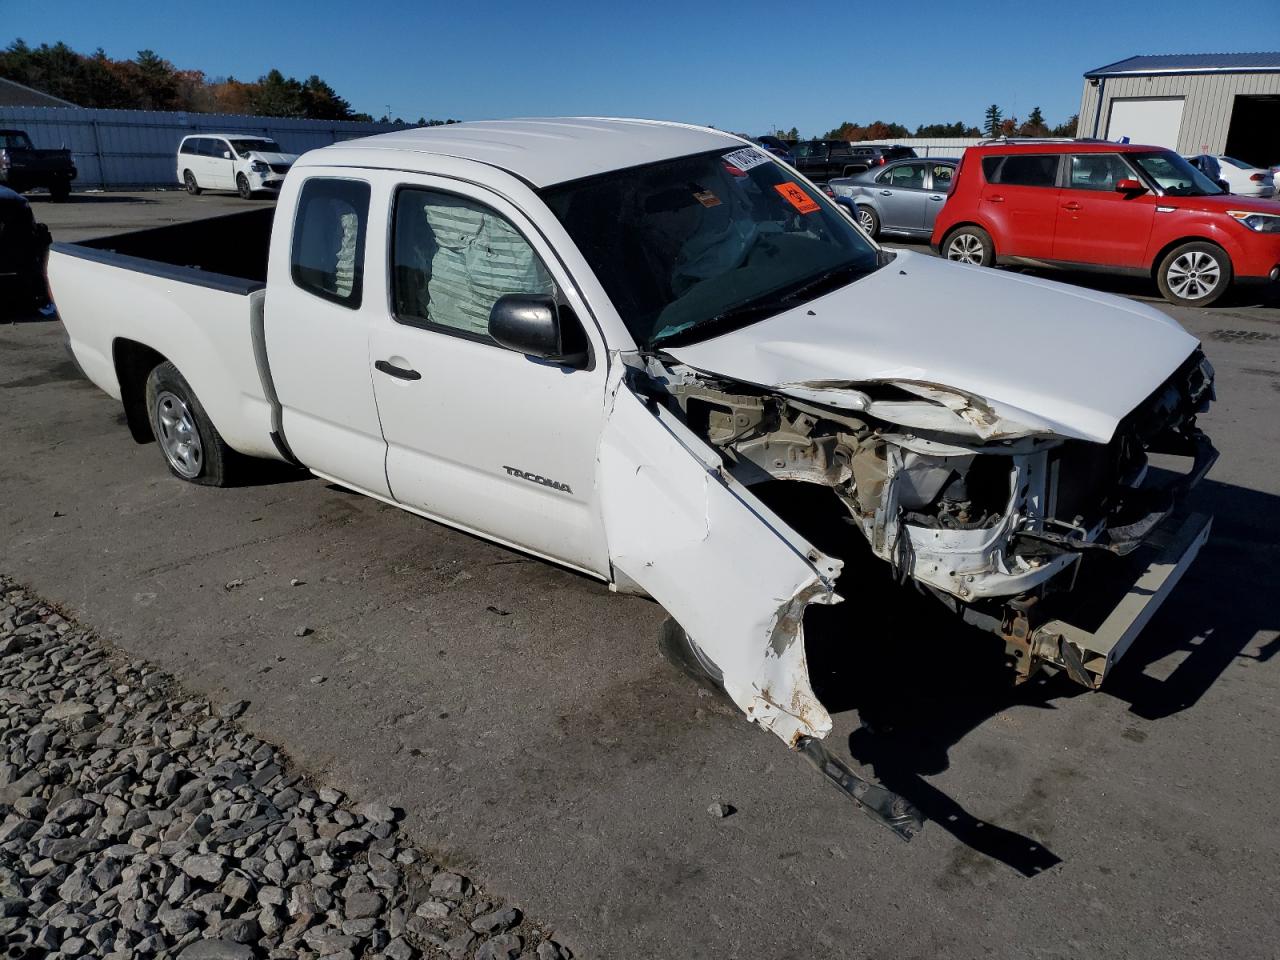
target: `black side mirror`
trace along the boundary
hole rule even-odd
[[[529,356],[569,366],[585,366],[588,354],[585,334],[568,307],[560,307],[552,296],[535,294],[508,294],[499,298],[492,306],[488,322],[489,335],[500,345]]]

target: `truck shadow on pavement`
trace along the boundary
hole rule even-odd
[[[1043,671],[1022,685],[1014,685],[1000,639],[958,622],[944,607],[910,587],[894,584],[881,564],[852,564],[856,584],[841,588],[847,602],[831,607],[812,607],[806,621],[806,647],[814,689],[832,714],[856,709],[859,725],[847,739],[851,758],[870,767],[880,782],[915,805],[924,816],[976,852],[1031,878],[1062,861],[1038,840],[976,816],[926,779],[949,769],[951,748],[1000,713],[1017,706],[1050,710],[1078,696],[1107,696],[1128,703],[1132,715],[1154,722],[1193,706],[1232,665],[1246,661],[1265,665],[1280,649],[1280,640],[1258,638],[1280,626],[1267,581],[1280,546],[1280,497],[1207,480],[1196,491],[1192,506],[1216,514],[1212,537],[1167,603],[1111,674],[1099,693],[1091,694],[1065,676]],[[1182,659],[1161,679],[1146,672],[1149,666]],[[874,606],[858,600],[875,596]]]

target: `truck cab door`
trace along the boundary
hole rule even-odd
[[[453,179],[389,174],[384,189],[392,216],[390,230],[383,229],[389,286],[371,331],[371,376],[387,445],[386,474],[394,499],[411,510],[601,577],[610,575],[596,491],[597,448],[604,415],[606,356],[585,304],[542,235],[515,205],[484,188]],[[515,293],[548,295],[560,302],[562,322],[578,323],[591,344],[590,360],[581,367],[567,367],[528,357],[498,344],[488,333],[489,310],[500,296]]]
[[[294,212],[294,224],[277,223],[273,230],[264,323],[266,353],[271,379],[280,404],[282,439],[294,456],[315,473],[374,496],[390,497],[385,471],[385,451],[369,368],[369,319],[381,309],[366,290],[365,247],[369,231],[371,184],[339,169],[329,174],[316,167],[304,181],[289,178],[277,209]]]

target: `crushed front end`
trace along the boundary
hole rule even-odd
[[[1107,444],[1072,438],[999,416],[987,401],[937,384],[902,380],[849,383],[811,382],[764,388],[743,384],[652,355],[631,370],[631,389],[670,408],[720,455],[728,472],[746,488],[775,479],[830,487],[875,555],[891,565],[902,582],[913,581],[967,621],[1003,638],[1020,680],[1046,665],[1062,669],[1084,685],[1096,687],[1163,600],[1206,540],[1211,519],[1183,511],[1183,497],[1210,469],[1218,454],[1195,422],[1213,398],[1213,372],[1199,348],[1121,422]]]

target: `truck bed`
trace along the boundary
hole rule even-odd
[[[137,357],[157,354],[173,363],[191,386],[225,441],[234,449],[251,456],[282,458],[273,436],[271,389],[263,336],[268,250],[274,210],[265,207],[225,216],[109,236],[80,243],[54,243],[48,263],[49,282],[72,350],[85,375],[108,394],[124,401],[127,413],[138,400],[141,386],[129,376]]]
[[[243,294],[265,287],[274,208],[259,208],[238,213],[108,236],[73,244],[58,243],[55,247],[59,252],[156,276]]]

